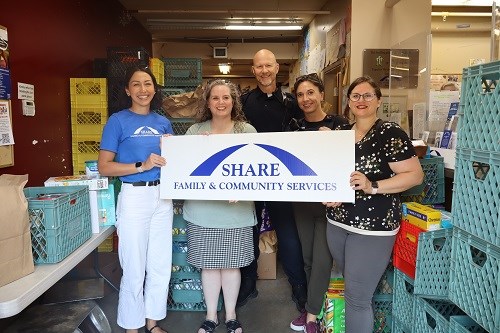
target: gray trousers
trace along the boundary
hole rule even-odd
[[[328,223],[326,219],[326,211],[325,206],[320,203],[312,202],[294,202],[293,207],[298,233],[302,248],[302,252],[307,282],[307,301],[305,307],[308,313],[318,315],[321,311],[324,294],[327,290],[331,273],[333,261],[328,246],[326,236],[326,228]]]
[[[341,228],[328,223],[327,230],[327,235],[328,245],[339,271],[343,273],[345,284],[345,325],[346,333],[372,333],[374,324],[374,315],[372,305],[372,299],[377,286],[389,263],[396,236],[372,236],[353,233]]]

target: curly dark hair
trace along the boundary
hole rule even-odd
[[[212,89],[216,86],[226,86],[229,88],[231,97],[233,102],[233,107],[231,111],[231,118],[235,123],[235,128],[238,133],[243,129],[243,123],[248,122],[243,112],[239,89],[235,84],[225,80],[221,79],[217,79],[208,83],[205,87],[200,104],[196,117],[196,122],[203,122],[212,119],[212,114],[209,107],[209,102],[210,96]]]

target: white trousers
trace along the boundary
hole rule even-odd
[[[166,318],[168,290],[171,272],[172,252],[172,233],[173,211],[172,201],[159,198],[159,186],[145,186],[135,187],[130,184],[123,183],[118,199],[117,208],[117,231],[119,239],[118,250],[120,263],[123,271],[120,287],[117,320],[118,325],[126,329],[136,329],[145,325],[145,318],[160,320]]]

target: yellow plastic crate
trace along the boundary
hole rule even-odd
[[[70,90],[71,104],[72,108],[88,106],[93,107],[107,107],[107,87],[106,78],[70,78]]]
[[[149,64],[152,72],[156,79],[158,84],[162,86],[164,85],[164,63],[161,59],[157,58],[150,58],[150,60]]]
[[[96,108],[82,107],[80,108],[72,108],[71,113],[72,135],[75,136],[88,135],[97,136],[101,136],[103,128],[106,122],[108,117],[107,112],[108,114],[107,108]]]
[[[76,175],[81,174],[85,174],[85,161],[92,160],[97,160],[100,147],[101,134],[97,135],[79,135],[77,136],[73,135],[72,148],[72,157],[74,173]]]

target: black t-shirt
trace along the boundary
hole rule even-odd
[[[303,113],[299,107],[294,96],[287,93],[284,95],[279,88],[269,95],[263,92],[258,87],[241,96],[243,110],[248,121],[255,127],[258,132],[283,132],[292,118],[298,119],[303,117]]]
[[[297,128],[291,128],[291,130],[302,131],[317,131],[321,127],[327,127],[333,130],[338,128],[340,126],[349,124],[348,120],[342,116],[336,115],[326,115],[324,119],[320,121],[316,122],[309,122],[303,118],[298,120],[296,124]]]

